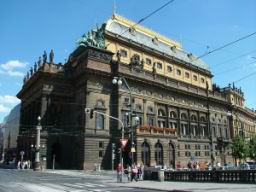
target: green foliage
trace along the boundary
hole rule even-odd
[[[237,159],[246,159],[244,158],[248,157],[249,153],[249,146],[241,136],[238,135],[234,137],[232,144],[232,156]]]
[[[250,158],[256,160],[256,135],[255,135],[250,139],[249,144],[249,154]]]

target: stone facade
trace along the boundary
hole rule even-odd
[[[105,169],[112,169],[120,160],[119,152],[121,133],[121,124],[97,112],[109,115],[120,119],[124,124],[124,137],[129,140],[128,145],[122,151],[125,165],[131,163],[133,158],[134,162],[143,163],[148,166],[187,167],[188,162],[198,162],[202,167],[210,163],[224,163],[233,161],[231,154],[231,140],[237,133],[249,137],[255,133],[255,112],[244,107],[244,98],[241,90],[230,86],[224,89],[220,89],[211,83],[212,76],[206,65],[200,61],[188,63],[189,58],[181,60],[184,55],[191,58],[191,54],[185,54],[178,45],[156,34],[156,40],[175,45],[179,55],[171,57],[154,49],[114,34],[110,25],[112,21],[108,21],[106,25],[103,25],[106,49],[96,48],[89,45],[86,47],[80,46],[72,53],[68,61],[63,65],[51,63],[45,63],[27,79],[18,95],[21,100],[20,135],[18,139],[18,148],[25,151],[25,159],[33,158],[34,153],[31,144],[35,145],[35,128],[38,116],[42,117],[41,153],[43,165],[50,168],[55,158],[55,168],[90,169],[101,167]],[[118,86],[111,83],[114,77],[124,80],[122,85]],[[86,107],[94,110],[93,118],[84,112]],[[152,58],[151,68],[142,62],[148,58]],[[118,55],[116,51],[122,51],[123,47],[129,52]],[[160,68],[164,63],[164,70],[154,69],[155,64]],[[134,142],[135,152],[131,153],[132,140]],[[136,116],[140,118],[138,122],[133,122]],[[140,28],[145,35],[147,30]]]

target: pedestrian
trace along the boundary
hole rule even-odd
[[[121,164],[122,163],[119,163],[116,169],[117,171],[117,182],[122,182],[122,174],[123,168]]]
[[[137,164],[133,164],[132,169],[131,181],[133,181],[133,178],[137,183],[138,179],[138,169],[136,165]]]
[[[128,183],[129,182],[131,181],[131,167],[128,163],[126,171]]]
[[[144,178],[144,164],[142,162],[140,166],[141,170],[141,178],[139,179],[143,180]]]
[[[20,169],[21,167],[21,162],[19,160],[17,164],[17,169]]]

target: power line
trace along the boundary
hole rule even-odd
[[[216,74],[215,73],[215,77],[217,75],[219,75],[230,72],[237,70],[243,67],[244,66],[241,66],[234,68],[222,71]],[[256,61],[252,61],[254,62],[251,62],[245,65],[250,65],[256,63]]]
[[[250,77],[256,74],[256,70],[255,72],[249,74],[235,81],[232,82],[235,83],[236,83],[248,78],[249,77]]]
[[[248,38],[256,34],[256,32],[252,32],[254,33],[249,34],[238,39],[234,41],[228,43],[224,45],[212,50],[213,51],[209,51],[201,55],[194,60],[196,60],[200,58],[204,57],[212,53],[220,50],[224,48],[234,44],[238,42]]]
[[[133,28],[137,25],[141,23],[150,17],[158,12],[162,9],[175,1],[176,0],[171,0],[169,1],[163,5],[152,12],[146,16],[141,19],[136,23],[122,32],[121,34],[117,35],[118,36],[116,37],[121,36],[128,31]],[[111,42],[105,47],[107,48],[111,43]]]
[[[236,57],[234,57],[230,59],[224,61],[213,65],[212,68],[214,66],[218,66],[223,64],[237,59],[252,53],[256,52],[256,49],[253,50],[249,52],[245,53],[244,53]]]

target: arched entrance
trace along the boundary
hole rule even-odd
[[[169,163],[170,167],[175,168],[175,149],[173,144],[171,143],[169,143]]]
[[[157,144],[156,142],[155,149],[155,155],[156,165],[163,165],[163,149],[162,144],[158,142]]]
[[[150,148],[148,143],[144,142],[142,144],[142,148],[141,155],[143,164],[147,166],[150,166]]]

